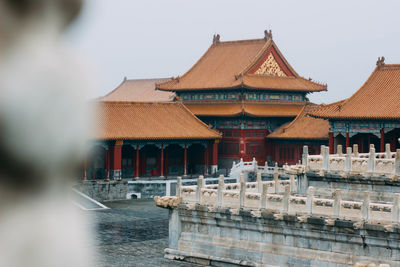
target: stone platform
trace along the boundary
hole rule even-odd
[[[158,206],[170,209],[169,214],[169,246],[165,251],[165,257],[169,259],[180,260],[206,265],[217,266],[378,266],[400,266],[400,236],[399,217],[400,195],[395,193],[391,202],[373,202],[370,198],[370,192],[364,192],[361,201],[342,199],[341,190],[337,189],[332,196],[327,198],[315,195],[315,188],[309,187],[306,195],[300,195],[296,192],[298,181],[292,177],[288,180],[280,180],[276,175],[274,181],[262,181],[259,173],[256,182],[246,183],[244,177],[240,177],[240,183],[232,184],[224,184],[224,177],[220,177],[218,185],[205,185],[202,177],[199,177],[197,186],[182,186],[179,179],[177,183],[177,197],[155,197]]]

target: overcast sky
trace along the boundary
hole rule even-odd
[[[198,60],[211,44],[213,34],[217,33],[221,34],[221,41],[257,38],[262,38],[265,29],[272,29],[274,39],[281,51],[292,66],[301,76],[328,84],[328,92],[311,94],[310,100],[317,103],[328,103],[351,96],[364,82],[373,70],[378,56],[385,56],[387,63],[400,63],[400,1],[396,0],[374,1],[370,0],[302,1],[268,1],[200,0],[196,1],[184,0],[142,0],[87,0],[82,14],[78,21],[70,28],[67,37],[92,64],[97,75],[98,84],[97,95],[103,95],[115,88],[125,78],[158,78],[182,75]]]

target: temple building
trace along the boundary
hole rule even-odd
[[[273,40],[271,31],[265,31],[265,38],[257,39],[221,42],[218,34],[214,36],[212,45],[190,70],[181,77],[158,79],[125,80],[114,90],[97,100],[100,121],[99,132],[94,137],[95,141],[86,165],[86,179],[99,178],[130,178],[142,176],[154,176],[204,174],[216,174],[219,169],[225,173],[232,165],[232,161],[250,161],[254,158],[261,164],[277,162],[281,164],[288,163],[296,163],[301,157],[301,147],[306,143],[317,152],[320,144],[328,144],[328,123],[323,120],[305,116],[306,112],[317,107],[308,101],[307,94],[327,90],[327,86],[299,76],[286,60]]]
[[[175,92],[177,98],[181,99],[186,107],[205,123],[211,125],[223,134],[218,151],[218,165],[223,168],[232,167],[232,161],[242,158],[246,161],[256,158],[259,164],[276,160],[271,140],[266,138],[269,134],[284,124],[293,120],[299,113],[308,101],[306,94],[328,90],[326,85],[317,83],[299,76],[286,60],[272,39],[271,31],[265,31],[265,37],[261,39],[230,41],[222,42],[219,35],[215,35],[212,44],[202,57],[183,75],[166,82],[158,83],[157,90]]]
[[[210,128],[191,113],[181,102],[119,102],[98,102],[98,113],[100,118],[97,132],[93,137],[94,141],[89,158],[85,165],[85,179],[113,179],[147,176],[188,175],[193,171],[207,172],[209,165],[217,165],[217,143],[221,136],[219,132]]]
[[[358,144],[359,152],[368,152],[370,144],[374,144],[377,151],[383,152],[385,149],[385,143],[389,143],[392,151],[400,147],[398,140],[400,136],[400,64],[384,64],[384,57],[378,59],[376,68],[360,89],[349,98],[344,100],[327,105],[321,106],[320,108],[310,111],[309,115],[314,117],[328,120],[330,127],[329,138],[330,154],[336,153],[335,148],[338,143],[346,147]]]

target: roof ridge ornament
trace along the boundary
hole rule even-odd
[[[273,39],[272,36],[272,30],[265,30],[264,33],[265,36],[264,37],[265,42],[267,42],[270,38],[271,40]]]
[[[378,59],[376,63],[376,64],[378,67],[379,68],[385,65],[385,61],[384,63],[385,59],[385,58],[383,55],[382,57],[378,57]]]
[[[213,37],[213,44],[216,45],[220,42],[220,34],[214,34]]]

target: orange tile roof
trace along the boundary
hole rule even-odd
[[[195,104],[185,103],[186,107],[197,116],[236,116],[242,114],[246,114],[251,116],[264,117],[295,117],[300,112],[304,105],[294,104],[279,104],[251,103],[223,103],[219,104],[215,103],[211,104],[197,103]]]
[[[176,102],[141,103],[139,102],[98,102],[99,108],[99,123],[98,127],[99,131],[93,137],[94,139],[105,140],[157,140],[161,139],[165,140],[180,139],[216,139],[221,138],[221,134],[217,131],[210,128],[190,112],[183,104]]]
[[[139,79],[129,80],[125,79],[118,87],[100,99],[102,101],[123,101],[146,102],[172,101],[173,101],[175,97],[175,93],[171,92],[156,90],[155,84],[167,81],[171,79],[163,78],[157,79]]]
[[[263,88],[268,83],[268,89],[279,90],[287,90],[289,87],[291,91],[315,91],[313,92],[321,91],[325,91],[327,86],[315,83],[307,79],[300,77],[280,77],[276,76],[262,75],[248,74],[243,77],[243,83],[246,88],[255,89]]]
[[[383,64],[377,66],[366,82],[362,86],[361,88],[348,99],[327,105],[323,106],[320,108],[309,113],[310,115],[318,118],[333,119],[400,119],[400,65],[388,64]]]
[[[303,78],[298,75],[285,59],[272,39],[270,37],[267,41],[260,39],[242,40],[238,41],[214,42],[205,53],[195,64],[194,66],[181,77],[176,78],[171,81],[158,84],[156,85],[160,90],[175,91],[213,89],[225,89],[245,87],[248,88],[282,90],[307,91],[323,91],[327,89],[326,85],[319,84]],[[276,55],[279,65],[287,76],[291,78],[264,75],[260,74],[254,74],[255,68],[261,64],[269,53]]]
[[[307,113],[318,108],[318,105],[312,104],[307,104],[301,111],[297,117],[291,122],[282,126],[267,136],[267,138],[276,139],[305,139],[324,140],[328,140],[329,128],[329,123],[328,121],[307,116]]]

